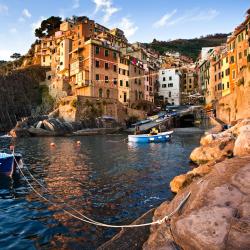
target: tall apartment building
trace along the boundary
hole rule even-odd
[[[119,51],[114,48],[106,43],[99,40],[91,39],[84,43],[82,49],[78,47],[77,49],[72,51],[70,62],[71,60],[70,69],[71,67],[70,76],[70,81],[76,95],[90,96],[94,97],[118,99],[118,88],[117,84],[118,78],[118,59]]]
[[[161,69],[159,72],[159,85],[160,83],[159,91],[159,95],[163,100],[165,102],[174,105],[180,105],[180,96],[181,76],[181,72],[176,68],[172,68],[170,69]]]
[[[119,58],[118,67],[118,100],[125,105],[129,105],[130,97],[130,87],[132,83],[132,80],[128,79],[130,78],[129,69],[130,68],[129,66],[130,62],[128,58],[120,56],[122,57]]]

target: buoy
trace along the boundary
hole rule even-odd
[[[82,143],[79,141],[77,141],[77,145],[80,145]]]
[[[51,148],[52,147],[55,147],[55,143],[50,143]]]

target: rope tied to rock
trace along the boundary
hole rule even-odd
[[[75,218],[81,221],[92,225],[105,227],[114,228],[135,228],[154,225],[159,225],[170,219],[171,217],[177,213],[186,202],[190,196],[192,192],[188,192],[175,209],[170,213],[161,219],[152,222],[140,224],[120,225],[105,224],[105,223],[100,222],[96,221],[81,213],[77,210],[63,201],[62,203],[63,203],[70,209],[77,213],[79,216],[76,215],[66,210],[66,209],[45,197],[35,189],[33,185],[30,182],[22,170],[17,161],[14,156],[14,160],[15,160],[18,169],[31,189],[41,198],[47,202],[55,206],[59,206],[62,210],[62,211]],[[26,166],[27,170],[32,179],[36,182],[45,190],[50,194],[50,191],[35,178]],[[56,197],[55,194],[54,197]]]

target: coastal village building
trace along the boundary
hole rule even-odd
[[[120,57],[118,64],[118,100],[122,103],[127,106],[129,104],[130,98],[130,94],[133,94],[131,93],[130,92],[130,87],[132,83],[132,80],[130,80],[129,70],[130,66],[129,67],[130,62],[128,58],[124,57]]]
[[[180,94],[181,78],[181,74],[178,68],[172,68],[170,69],[161,69],[159,72],[159,86],[160,84],[159,91],[159,96],[163,98],[161,99],[166,103],[174,105],[180,105]]]
[[[230,74],[229,61],[227,51],[226,51],[222,54],[221,63],[221,70],[222,86],[222,96],[224,96],[230,94],[230,90],[229,75]]]

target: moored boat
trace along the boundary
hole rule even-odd
[[[165,142],[170,140],[171,134],[174,132],[172,131],[167,131],[169,132],[165,132],[159,133],[155,135],[146,134],[134,135],[128,135],[128,140],[129,142],[144,143],[161,142]]]
[[[20,167],[22,164],[22,156],[19,154],[14,154],[16,155],[4,153],[0,153],[0,173],[1,175],[5,175],[10,177],[17,172],[17,163]]]

